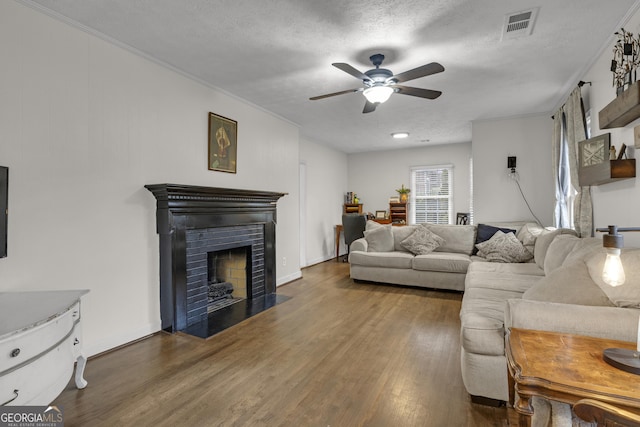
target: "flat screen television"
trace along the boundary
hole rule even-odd
[[[4,167],[0,166],[0,258],[3,258],[7,256],[7,236],[8,214],[8,167]]]

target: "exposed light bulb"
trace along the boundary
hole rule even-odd
[[[363,94],[368,101],[372,103],[382,103],[386,102],[394,91],[393,88],[386,86],[373,86],[364,90]]]
[[[618,248],[607,248],[607,254],[603,269],[602,278],[604,282],[613,287],[623,285],[626,279],[622,263],[620,257],[621,250]]]

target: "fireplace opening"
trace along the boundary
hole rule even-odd
[[[251,265],[251,256],[250,245],[236,248],[207,252],[207,314],[231,305],[245,300],[251,297],[251,284],[249,279],[252,277],[250,269]]]

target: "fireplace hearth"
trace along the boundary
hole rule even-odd
[[[199,336],[206,337],[280,302],[284,299],[275,294],[275,240],[276,202],[284,193],[166,184],[145,185],[157,199],[157,231],[160,236],[160,296],[162,329],[169,332],[183,331]]]

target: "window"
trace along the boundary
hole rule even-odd
[[[411,218],[410,222],[414,224],[427,222],[438,224],[448,224],[452,223],[452,199],[453,195],[452,182],[452,165],[439,166],[417,167],[411,169],[412,202],[410,206]]]

